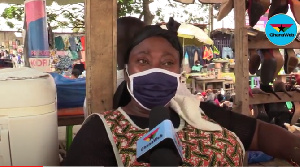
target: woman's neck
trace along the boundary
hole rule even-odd
[[[141,117],[145,117],[148,118],[150,113],[150,111],[145,109],[142,107],[132,98],[130,102],[124,107],[121,108],[127,113],[125,114],[132,115]]]

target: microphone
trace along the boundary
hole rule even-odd
[[[149,119],[149,132],[137,141],[137,162],[143,162],[150,163],[150,166],[178,166],[182,165],[182,145],[175,130],[174,130],[172,122],[170,120],[169,111],[167,108],[158,106],[153,108],[150,112]]]

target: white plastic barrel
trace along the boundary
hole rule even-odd
[[[54,80],[49,74],[40,72],[34,69],[28,68],[13,68],[8,69],[1,69],[0,72],[0,166],[30,166],[55,166],[59,165],[58,140],[57,109],[56,108],[56,89]]]

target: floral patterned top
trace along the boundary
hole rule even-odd
[[[182,143],[183,149],[183,166],[242,166],[243,164],[245,150],[238,137],[232,132],[224,128],[220,131],[213,132],[200,130],[193,127],[181,119],[181,123],[177,129],[175,129]],[[139,163],[136,159],[136,144],[139,138],[148,132],[149,129],[142,129],[137,126],[121,108],[116,111],[108,111],[101,115],[102,122],[103,121],[112,144],[118,165],[119,166],[149,166],[149,163]],[[202,116],[206,119],[209,120],[206,116]]]

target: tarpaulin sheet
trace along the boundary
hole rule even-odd
[[[260,151],[249,151],[248,154],[249,152],[248,159],[248,163],[250,164],[263,162],[267,162],[272,160],[274,158]]]
[[[55,73],[50,73],[53,77],[55,81],[57,90],[57,103],[58,109],[63,108],[82,107],[83,105],[86,94],[86,79],[84,78],[72,79],[66,78],[59,74]]]

